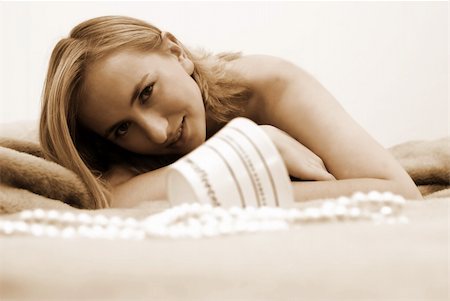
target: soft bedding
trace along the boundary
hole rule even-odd
[[[371,221],[316,222],[282,231],[230,235],[199,239],[186,239],[152,238],[139,241],[78,238],[69,239],[38,237],[16,234],[0,236],[0,300],[255,300],[448,300],[449,280],[448,244],[449,240],[450,171],[449,138],[439,140],[410,142],[396,146],[390,150],[412,177],[424,195],[425,200],[407,200],[401,213],[409,219],[409,223],[377,224]],[[82,210],[75,207],[86,207],[89,203],[84,187],[74,174],[55,164],[41,159],[38,144],[4,138],[0,143],[0,165],[1,169],[0,204],[1,219],[16,219],[24,209],[40,208],[92,213],[92,210]],[[126,209],[102,209],[94,212],[110,216],[142,218],[165,210],[171,206],[165,201],[143,203],[137,207]],[[298,204],[299,208],[321,203],[320,201]]]

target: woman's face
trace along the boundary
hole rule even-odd
[[[126,149],[133,152],[143,154],[186,154],[205,141],[206,131],[205,111],[200,90],[197,84],[191,76],[192,70],[185,63],[186,58],[171,54],[156,51],[148,53],[132,50],[124,50],[112,54],[90,66],[86,73],[83,92],[83,98],[80,104],[79,117],[81,123],[98,134]]]

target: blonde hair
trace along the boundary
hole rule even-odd
[[[128,48],[144,51],[157,50],[162,44],[161,30],[150,24],[133,18],[120,16],[104,16],[85,21],[73,28],[68,37],[59,41],[52,52],[44,87],[40,125],[40,141],[47,158],[73,171],[83,180],[91,195],[93,202],[89,208],[102,208],[109,207],[110,196],[107,184],[102,180],[102,175],[113,163],[128,162],[135,171],[141,173],[173,162],[176,158],[172,157],[162,158],[133,154],[115,145],[81,126],[77,120],[77,112],[80,101],[86,68],[93,62],[118,50]],[[240,53],[223,53],[215,55],[202,51],[195,53],[190,51],[172,35],[168,35],[181,47],[194,64],[194,72],[192,76],[197,83],[201,91],[206,110],[212,118],[221,123],[225,123],[242,112],[243,105],[250,97],[250,90],[239,83],[236,74],[232,74],[224,68],[224,64],[240,57]]]

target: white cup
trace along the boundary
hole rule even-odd
[[[174,163],[169,166],[167,180],[168,198],[172,205],[196,202],[215,206],[230,207],[236,206],[243,207],[251,206],[256,207],[266,206],[289,207],[294,202],[291,182],[284,162],[272,141],[258,125],[249,119],[240,117],[234,119],[203,144]]]

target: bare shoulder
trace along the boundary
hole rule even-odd
[[[240,82],[248,87],[252,92],[252,97],[247,104],[244,116],[251,119],[257,123],[262,124],[267,124],[266,114],[274,104],[275,94],[279,91],[284,89],[287,83],[287,79],[293,76],[294,73],[300,70],[296,65],[282,58],[268,55],[254,54],[256,55],[245,55],[235,60],[231,61],[227,64],[227,68],[232,72],[236,73]]]
[[[278,83],[285,78],[290,76],[294,73],[301,71],[299,67],[293,63],[285,59],[279,57],[267,55],[245,55],[240,58],[230,62],[228,66],[230,69],[240,74],[245,82],[251,87],[257,89]]]
[[[273,114],[275,107],[279,105],[280,97],[280,93],[284,93],[292,83],[292,79],[297,79],[305,78],[307,73],[295,64],[285,59],[278,57],[266,55],[245,55],[238,59],[230,62],[228,66],[232,72],[236,72],[240,78],[241,82],[249,87],[252,91],[253,97],[249,102],[246,109],[246,117],[251,119],[260,124],[274,124],[271,118]]]

